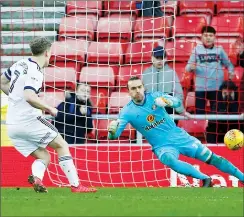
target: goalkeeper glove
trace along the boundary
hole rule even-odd
[[[171,108],[173,105],[173,101],[164,97],[157,97],[154,102],[156,103],[154,104],[160,107],[170,106]]]
[[[111,133],[113,136],[116,132],[119,124],[119,121],[118,120],[114,120],[110,122],[108,129],[109,133]]]

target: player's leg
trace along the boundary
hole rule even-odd
[[[41,147],[39,147],[33,152],[29,155],[37,159],[33,162],[31,169],[32,167],[32,176],[31,174],[28,178],[28,182],[33,185],[35,191],[38,192],[42,193],[43,192],[47,192],[47,190],[45,186],[44,186],[42,182],[46,169],[48,166],[50,162],[50,156],[49,152],[45,149]]]
[[[198,170],[190,164],[183,161],[179,160],[179,154],[178,150],[177,150],[172,147],[163,147],[159,148],[154,151],[159,160],[164,164],[172,169],[176,172],[181,174],[202,180],[205,182],[211,178],[208,175],[204,174]],[[209,187],[209,185],[204,185],[204,187]]]
[[[58,134],[58,135],[54,140],[49,143],[49,146],[56,150],[57,153],[59,158],[59,164],[61,168],[65,174],[69,182],[72,187],[72,192],[96,192],[96,189],[94,188],[87,188],[81,185],[80,184],[78,174],[71,155],[69,150],[68,143],[62,138],[60,134]]]
[[[195,158],[209,164],[214,166],[220,170],[221,171],[233,176],[237,178],[242,182],[244,182],[244,174],[235,166],[229,161],[226,159],[213,153],[210,149],[205,146],[201,144],[198,144],[198,148],[196,152]]]

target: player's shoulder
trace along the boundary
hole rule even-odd
[[[163,95],[163,92],[159,91],[155,91],[153,92],[148,92],[144,93],[146,94],[146,97],[153,97],[154,98],[159,97]]]

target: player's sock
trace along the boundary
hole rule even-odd
[[[236,167],[230,162],[224,158],[215,154],[214,153],[211,157],[210,161],[208,163],[214,166],[223,172],[224,172],[236,177],[237,178],[242,182],[244,182],[244,174]]]
[[[32,175],[39,178],[41,180],[43,179],[44,175],[45,172],[47,167],[44,161],[40,159],[38,159],[34,161],[32,165]]]
[[[177,159],[174,154],[168,153],[164,153],[161,158],[161,162],[169,167],[178,173],[188,176],[190,176],[194,178],[201,179],[201,180],[209,178],[210,177],[206,175],[201,172],[194,167],[192,165]]]
[[[75,187],[79,186],[79,179],[76,168],[73,162],[73,160],[71,156],[61,156],[63,157],[59,157],[59,164],[66,176],[70,184],[70,185]]]

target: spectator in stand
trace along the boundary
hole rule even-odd
[[[237,64],[244,68],[244,44],[243,39],[240,38],[236,40],[235,43],[232,44],[232,51],[233,51],[232,55],[234,55],[233,59],[236,59],[237,56]],[[240,102],[241,112],[244,113],[244,73],[241,79],[240,88]]]
[[[164,15],[164,14],[161,9],[161,5],[160,1],[156,0],[150,1],[143,0],[142,3],[142,10],[141,14],[142,12],[142,17],[163,17]]]
[[[206,100],[210,100],[210,105],[212,111],[214,103],[215,104],[218,91],[220,87],[224,80],[224,73],[222,67],[224,66],[228,69],[229,75],[229,79],[232,79],[234,75],[234,68],[222,46],[215,46],[215,37],[216,31],[213,27],[209,26],[204,26],[202,29],[202,44],[196,46],[192,52],[190,58],[186,67],[186,71],[189,72],[195,73],[196,77],[195,81],[196,101],[195,105],[197,114],[204,114],[205,110]]]
[[[142,77],[143,82],[146,90],[150,92],[160,91],[171,95],[175,94],[175,97],[179,98],[182,102],[183,100],[183,90],[176,72],[171,68],[170,67],[167,62],[167,57],[165,49],[161,46],[155,47],[152,53],[152,66],[148,68],[143,72]],[[165,108],[168,113],[169,114],[173,114],[173,108],[169,107]],[[177,113],[177,108],[176,111]]]
[[[57,108],[59,112],[55,120],[54,124],[59,131],[67,142],[67,143],[72,144],[83,144],[85,141],[86,134],[90,133],[93,128],[92,117],[91,119],[92,113],[92,105],[90,99],[90,93],[91,89],[90,86],[84,83],[80,83],[77,87],[76,93],[69,93],[66,98],[65,102],[60,103]]]
[[[230,81],[224,81],[222,85],[220,87],[220,91],[218,92],[217,103],[215,103],[212,111],[210,111],[214,114],[237,114],[241,111],[239,110],[238,95],[238,89],[234,82]],[[216,120],[218,121],[209,121],[207,129],[207,142],[210,143],[223,143],[224,139],[224,136],[226,132],[232,129],[239,129],[243,132],[243,125],[244,127],[243,121],[231,120],[222,121]]]

